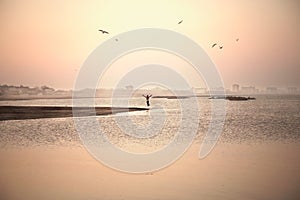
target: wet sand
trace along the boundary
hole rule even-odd
[[[47,106],[0,106],[0,121],[7,120],[15,120],[30,119],[49,118],[53,118],[72,117],[73,115],[72,111],[72,107]],[[106,115],[114,113],[126,112],[133,111],[137,111],[148,110],[147,108],[129,107],[128,108],[122,107],[95,107],[96,115]],[[91,116],[95,114],[89,109],[85,107],[81,107],[79,108],[75,108],[78,110],[78,114],[81,116]]]
[[[261,144],[227,144],[219,143],[211,154],[203,160],[198,160],[199,144],[195,142],[182,158],[169,167],[151,174],[140,174],[136,175],[119,172],[106,167],[91,157],[83,147],[69,147],[48,146],[0,149],[0,199],[6,200],[11,199],[18,200],[29,199],[33,200],[37,199],[50,200],[54,199],[75,200],[87,199],[92,200],[108,199],[117,200],[136,200],[140,199],[151,200],[179,200],[183,199],[192,200],[203,199],[207,200],[252,199],[277,200],[287,199],[292,200],[300,199],[300,143],[285,144],[281,143]]]

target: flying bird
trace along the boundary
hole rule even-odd
[[[222,47],[224,46],[219,46],[220,49],[224,48]]]
[[[180,24],[184,21],[182,20],[177,23]]]
[[[98,30],[103,33],[101,34],[109,34],[107,31],[99,29],[101,30]]]
[[[218,43],[214,43],[211,48],[215,47],[217,44]]]
[[[237,38],[236,40],[238,43],[239,39],[239,38]]]
[[[115,41],[117,42],[118,40],[116,37]]]

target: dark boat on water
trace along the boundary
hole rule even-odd
[[[248,97],[234,96],[227,96],[226,99],[232,101],[245,101],[250,100],[254,100],[257,98],[252,97]]]
[[[208,99],[224,99],[232,101],[244,101],[251,100],[255,100],[257,99],[253,97],[249,97],[235,96],[213,96]]]

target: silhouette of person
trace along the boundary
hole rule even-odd
[[[148,95],[143,95],[146,99],[146,103],[149,108],[150,105],[150,98],[152,97],[151,93],[150,95],[146,94]]]

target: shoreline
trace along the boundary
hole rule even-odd
[[[67,106],[0,106],[0,121],[9,120],[23,120],[30,119],[51,118],[56,118],[73,117],[73,107]],[[149,110],[148,108],[132,107],[95,107],[96,116],[102,115],[106,115],[124,112],[141,111]],[[78,115],[83,117],[86,116],[94,116],[93,109],[86,107],[76,107],[76,111]]]

